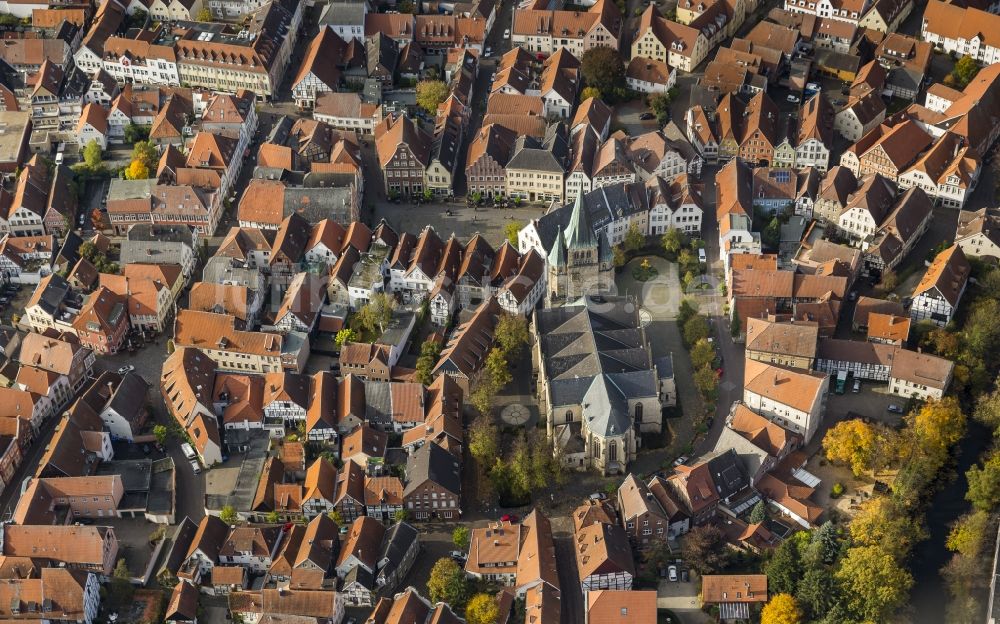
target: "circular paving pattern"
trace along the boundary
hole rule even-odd
[[[501,418],[505,424],[512,426],[521,426],[527,423],[530,416],[528,409],[524,406],[520,404],[511,404],[504,407],[501,412]]]
[[[650,312],[644,308],[639,308],[639,322],[640,326],[644,328],[648,326],[652,322],[652,317]]]

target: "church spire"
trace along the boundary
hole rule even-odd
[[[567,256],[565,242],[561,225],[557,228],[557,234],[554,241],[553,246],[548,256],[548,261],[549,265],[555,268],[565,267],[567,262]]]
[[[581,249],[596,248],[599,243],[594,233],[589,217],[589,212],[583,207],[583,192],[581,190],[576,197],[569,223],[566,232],[566,246],[570,249]]]

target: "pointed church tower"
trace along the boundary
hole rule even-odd
[[[562,301],[573,301],[591,292],[591,294],[605,290],[600,271],[600,248],[599,237],[594,231],[589,212],[584,205],[583,193],[579,193],[576,197],[565,234],[566,256],[566,275],[558,293]]]
[[[597,249],[598,240],[593,230],[589,216],[589,212],[583,208],[583,193],[579,192],[576,197],[569,223],[566,232],[566,246],[571,250]]]
[[[567,265],[567,253],[562,225],[559,225],[552,248],[547,257],[548,271],[547,279],[548,283],[547,294],[547,302],[550,307],[553,301],[564,297]]]

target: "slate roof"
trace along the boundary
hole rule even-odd
[[[419,486],[428,481],[432,482],[457,495],[461,494],[461,473],[458,459],[451,453],[435,443],[428,443],[420,447],[408,457],[406,466],[407,484],[403,496],[409,496]]]
[[[583,416],[590,430],[601,435],[620,434],[631,428],[631,416],[628,409],[628,399],[655,396],[658,392],[658,382],[643,331],[639,326],[637,308],[623,299],[606,299],[600,312],[583,303],[538,311],[537,317],[545,375],[548,380],[552,406],[583,405]]]

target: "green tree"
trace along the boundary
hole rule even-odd
[[[497,601],[491,594],[485,593],[479,593],[472,597],[466,608],[465,617],[468,624],[497,624],[499,617],[499,609]]]
[[[625,69],[624,62],[620,54],[615,49],[605,46],[598,46],[585,51],[581,58],[581,71],[586,85],[597,89],[605,96],[609,96],[625,86]]]
[[[504,313],[498,319],[495,331],[496,340],[506,357],[511,360],[515,360],[520,356],[522,348],[531,340],[527,321],[524,316]]]
[[[971,466],[966,475],[968,482],[968,487],[965,498],[972,503],[975,510],[990,511],[1000,505],[1000,452],[995,452],[984,462],[981,468],[976,465]]]
[[[240,520],[234,507],[230,505],[226,505],[221,509],[219,518],[228,525],[234,525]]]
[[[166,441],[169,434],[169,431],[166,426],[158,424],[153,427],[153,434],[155,437],[158,444],[163,445]]]
[[[452,537],[452,541],[456,548],[464,551],[469,547],[470,539],[470,531],[468,527],[464,525],[460,525],[453,530]]]
[[[662,126],[666,124],[670,118],[670,106],[672,99],[670,95],[666,93],[655,93],[647,96],[647,102],[653,112],[656,116],[658,124]]]
[[[432,568],[427,586],[430,599],[435,602],[442,601],[447,603],[454,609],[459,610],[463,608],[468,597],[469,586],[464,571],[451,559],[446,557],[438,560]]]
[[[338,349],[342,349],[344,345],[349,342],[357,342],[361,337],[359,333],[353,329],[349,328],[343,328],[337,332],[335,339],[335,343]]]
[[[275,524],[281,522],[281,515],[279,511],[275,510],[270,512],[266,514],[266,519],[268,523]]]
[[[634,222],[629,227],[624,238],[624,246],[627,251],[634,252],[642,248],[645,244],[645,237]]]
[[[739,316],[738,312],[734,311],[731,318],[730,323],[730,331],[732,339],[737,339],[742,333],[742,325]]]
[[[497,390],[488,375],[482,371],[473,380],[469,401],[482,415],[489,415],[492,408],[492,404]]]
[[[428,386],[433,380],[433,371],[442,350],[442,344],[435,340],[426,340],[421,346],[421,353],[417,360],[415,370],[416,379],[421,383]]]
[[[892,554],[880,546],[860,546],[849,549],[835,574],[835,578],[841,586],[846,605],[856,617],[873,622],[886,621],[888,615],[900,607],[906,600],[913,582],[911,574],[896,561]]]
[[[518,235],[522,227],[518,222],[510,221],[504,225],[504,235],[507,241],[516,249],[518,246]]]
[[[694,569],[701,574],[713,574],[722,570],[727,564],[729,560],[729,553],[725,536],[720,529],[712,525],[703,525],[694,528],[686,534],[682,543],[682,555],[685,561]]]
[[[761,233],[761,240],[764,245],[771,249],[778,249],[780,242],[780,234],[781,222],[777,217],[773,217]]]
[[[829,521],[825,521],[813,534],[812,538],[814,544],[818,546],[817,552],[819,561],[828,565],[832,564],[836,559],[839,553],[840,545],[839,531],[836,525]]]
[[[202,22],[209,22],[213,21],[213,16],[211,10],[206,7],[199,10],[196,16],[197,21]]]
[[[995,433],[1000,431],[1000,389],[996,389],[988,394],[981,395],[976,402],[973,418],[979,422],[993,429]]]
[[[517,497],[525,497],[530,494],[534,481],[532,467],[532,451],[526,436],[522,434],[515,441],[509,462],[510,488]]]
[[[761,624],[799,624],[802,620],[802,614],[797,602],[792,595],[785,593],[780,593],[772,596],[769,602],[763,608],[761,614]]]
[[[662,236],[661,241],[664,248],[668,254],[675,255],[679,253],[686,243],[686,234],[675,228],[671,228]]]
[[[84,146],[83,157],[85,164],[92,170],[96,170],[100,168],[102,164],[102,149],[96,140],[92,140]]]
[[[707,339],[710,333],[710,329],[706,318],[701,315],[696,315],[683,324],[683,335],[685,342],[689,345],[694,345],[700,340]]]
[[[393,518],[396,523],[405,522],[409,520],[410,516],[408,510],[404,509],[398,509],[393,513]]]
[[[698,314],[698,304],[692,299],[686,297],[681,300],[679,305],[676,322],[679,327],[683,328],[687,321]]]
[[[766,508],[764,501],[758,501],[751,511],[749,519],[749,523],[753,524],[762,523],[767,519]]]
[[[134,588],[131,582],[132,575],[124,558],[119,558],[113,571],[113,576],[111,582],[111,594],[115,603],[119,605],[124,605],[129,603],[134,592]]]
[[[799,551],[799,539],[786,539],[776,548],[770,558],[763,565],[762,570],[768,577],[768,588],[771,593],[786,593],[795,594],[798,580],[802,575],[803,568]]]
[[[952,551],[971,558],[977,558],[983,553],[983,547],[987,541],[987,536],[991,534],[990,517],[989,512],[984,510],[978,510],[962,516],[952,529],[946,541],[947,548]]]
[[[143,141],[148,139],[150,128],[149,126],[143,126],[130,123],[124,127],[124,135],[125,143],[130,144],[135,143],[139,141]]]
[[[391,320],[396,303],[394,298],[386,293],[378,293],[373,295],[370,301],[359,309],[355,314],[355,319],[366,332],[373,334],[377,330],[379,334],[383,334]]]
[[[342,526],[344,523],[343,518],[341,514],[338,510],[334,509],[327,514],[329,518],[335,522],[338,526]]]
[[[883,293],[892,293],[898,286],[898,277],[894,271],[888,270],[882,274],[878,287]]]
[[[956,62],[951,74],[954,78],[957,88],[961,89],[968,85],[978,73],[980,69],[979,65],[972,57],[965,55]]]
[[[621,245],[614,245],[612,248],[612,261],[613,265],[617,268],[624,266],[627,260],[627,257],[624,250]]]
[[[690,357],[693,368],[698,369],[711,365],[715,358],[716,353],[713,344],[704,338],[697,341],[690,350]]]
[[[499,431],[493,419],[486,415],[481,415],[474,420],[468,430],[468,446],[470,454],[476,461],[485,466],[491,465],[493,459],[499,456]]]
[[[587,87],[582,90],[581,95],[581,102],[591,98],[601,98],[601,94],[600,90],[595,87]]]
[[[448,87],[443,81],[433,80],[425,80],[418,83],[416,89],[416,103],[427,112],[431,115],[436,115],[438,107],[448,96]]]
[[[704,366],[694,372],[693,378],[695,386],[698,390],[703,399],[707,402],[714,402],[717,396],[718,382],[718,375],[715,370],[708,366]]]
[[[414,0],[401,0],[397,6],[398,11],[403,14],[415,14],[415,5]]]
[[[155,171],[159,158],[159,153],[155,144],[148,140],[136,142],[133,146],[132,157],[132,161],[138,161],[144,164],[149,171]]]
[[[877,497],[864,502],[848,526],[848,530],[855,546],[877,546],[891,554],[899,561],[903,561],[915,544],[926,537],[926,533],[899,504],[889,497]]]
[[[837,595],[836,587],[832,572],[824,566],[815,566],[807,569],[798,584],[796,595],[799,604],[804,607],[813,618],[818,618],[832,609],[835,603]]]
[[[485,362],[485,369],[490,376],[493,387],[498,390],[504,388],[512,379],[512,377],[506,357],[503,351],[495,346],[490,350]]]

